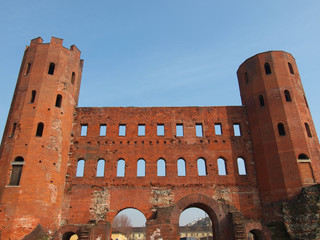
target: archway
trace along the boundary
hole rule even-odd
[[[111,238],[114,239],[141,240],[145,240],[146,238],[146,219],[143,213],[138,210],[134,208],[128,208],[121,210],[114,218],[112,224],[112,234]]]
[[[78,240],[79,238],[77,234],[73,232],[67,232],[63,234],[62,240]]]
[[[266,239],[263,232],[260,230],[256,229],[252,229],[248,234],[248,240],[264,240]]]

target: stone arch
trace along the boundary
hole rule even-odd
[[[248,237],[249,233],[252,233],[254,236],[256,240],[271,240],[271,238],[269,232],[267,228],[261,225],[261,223],[257,222],[249,222],[251,223],[247,223],[245,227],[246,233],[246,237]]]
[[[79,236],[80,228],[80,227],[73,225],[68,225],[61,227],[54,235],[53,240],[64,240],[64,236],[65,237],[70,235],[70,237],[74,234],[78,234]],[[73,233],[72,234],[72,235],[69,234]]]
[[[179,226],[179,218],[181,213],[185,210],[191,207],[196,207],[201,209],[207,213],[212,221],[212,231],[214,235],[214,239],[216,240],[229,239],[228,236],[223,235],[228,232],[227,229],[231,229],[232,225],[231,225],[229,220],[228,220],[226,211],[222,207],[217,201],[206,195],[202,194],[191,194],[184,197],[177,202],[174,207],[171,215],[170,220],[171,224]]]

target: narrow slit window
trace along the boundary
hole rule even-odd
[[[284,125],[283,123],[278,123],[278,128],[279,136],[285,136],[286,135]]]
[[[81,159],[79,160],[78,160],[77,164],[76,177],[83,177],[84,175],[85,160]]]
[[[271,70],[271,69],[270,65],[267,61],[264,65],[266,75],[268,75],[272,73]]]
[[[304,100],[307,108],[309,108],[307,100],[305,96],[304,95]]]
[[[245,162],[243,158],[237,158],[238,171],[239,175],[247,175]]]
[[[62,100],[62,95],[58,94],[56,98],[55,108],[56,107],[61,108]]]
[[[245,83],[248,84],[249,82],[248,74],[249,73],[245,72]]]
[[[34,103],[36,95],[36,90],[32,90],[31,95],[30,103]]]
[[[38,137],[42,137],[43,133],[44,125],[42,122],[39,122],[37,126],[36,136]]]
[[[234,125],[233,123],[234,136],[241,136],[241,131],[240,124],[236,123]]]
[[[198,176],[205,176],[207,175],[206,162],[203,158],[199,158],[197,161]]]
[[[157,162],[157,176],[166,176],[166,163],[164,159],[159,159]]]
[[[164,136],[165,134],[164,124],[157,124],[157,136]]]
[[[28,75],[29,71],[30,73],[31,63],[28,63],[27,66],[25,73],[25,75]]]
[[[96,177],[104,177],[105,164],[105,160],[103,159],[99,159],[97,163],[97,170]]]
[[[265,104],[264,97],[261,95],[259,95],[259,102],[261,107],[265,106]]]
[[[119,124],[119,136],[126,136],[126,125],[124,124]]]
[[[285,90],[284,93],[286,101],[287,102],[291,102],[292,101],[290,92],[288,91],[290,90]]]
[[[106,124],[100,124],[100,131],[99,135],[102,136],[106,136],[107,126]]]
[[[178,159],[177,164],[178,177],[179,176],[186,176],[186,164],[184,159]]]
[[[76,83],[75,82],[75,72],[72,72],[71,81],[72,84]]]
[[[15,158],[15,160],[11,163],[12,165],[11,177],[10,178],[9,186],[19,186],[20,182],[20,180],[22,172],[24,161],[23,157],[19,156]]]
[[[119,161],[118,159],[117,168],[117,177],[124,177],[125,175],[125,160],[121,159]]]
[[[176,124],[176,136],[179,137],[183,137],[184,136],[183,125],[184,124]]]
[[[218,167],[218,175],[227,175],[226,164],[225,160],[221,158],[220,157],[217,161]]]
[[[17,124],[18,123],[14,122],[12,128],[11,133],[9,137],[13,137],[14,136]]]
[[[80,136],[87,136],[88,125],[86,124],[81,124],[81,129]]]
[[[145,136],[145,124],[139,124],[138,127],[138,136]]]
[[[49,65],[48,73],[49,75],[53,75],[54,74],[55,66],[55,65],[52,61]]]
[[[195,126],[196,130],[196,137],[203,137],[203,127],[201,123],[197,123]]]
[[[291,63],[289,61],[288,64],[289,70],[291,74],[294,74],[294,71]]]
[[[312,138],[312,136],[310,128],[308,124],[309,123],[305,123],[305,127],[307,135],[309,138]]]
[[[222,135],[222,127],[221,123],[216,123],[214,124],[215,130],[215,135]]]
[[[137,177],[145,177],[145,160],[143,159],[139,159],[137,163]]]

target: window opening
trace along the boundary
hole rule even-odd
[[[119,161],[118,159],[117,168],[117,177],[124,177],[125,175],[125,160],[121,159]]]
[[[310,160],[308,156],[305,154],[301,154],[298,156],[298,160]]]
[[[243,158],[239,158],[237,159],[238,171],[239,175],[247,175],[246,170],[245,162]]]
[[[137,176],[140,177],[145,177],[145,160],[143,159],[139,159],[137,163]]]
[[[226,163],[224,159],[220,158],[217,160],[218,168],[218,175],[227,175],[226,167]]]
[[[205,176],[207,175],[206,162],[203,158],[199,158],[197,161],[198,175],[199,176]]]
[[[36,136],[38,137],[42,137],[43,133],[44,125],[42,122],[39,122],[37,127]]]
[[[72,72],[71,83],[74,84],[75,80],[75,72]]]
[[[236,123],[234,125],[233,123],[234,136],[241,136],[241,131],[240,124]]]
[[[80,136],[87,136],[88,125],[86,124],[81,124],[81,131]]]
[[[283,123],[278,123],[278,131],[280,136],[285,136],[286,135],[284,125]]]
[[[157,176],[166,176],[166,163],[164,159],[159,159],[157,162]]]
[[[31,95],[30,103],[34,103],[36,95],[36,90],[32,90]]]
[[[186,176],[186,164],[184,159],[178,159],[177,164],[178,177],[179,176]]]
[[[214,124],[215,130],[215,135],[222,135],[222,127],[221,123],[216,123]]]
[[[145,136],[145,124],[139,124],[138,127],[138,136]]]
[[[287,102],[291,102],[292,101],[290,93],[288,90],[285,90],[284,93],[286,101]]]
[[[307,131],[307,136],[310,138],[312,138],[312,136],[310,128],[308,124],[309,123],[305,123],[306,133]]]
[[[56,100],[55,107],[56,107],[60,108],[62,103],[62,95],[58,94],[56,98]]]
[[[55,67],[55,65],[52,61],[49,66],[48,74],[51,75],[55,74],[54,73]]]
[[[82,177],[84,176],[84,172],[85,160],[81,159],[79,161],[78,159],[77,166],[76,177]]]
[[[11,133],[9,137],[13,137],[16,129],[17,124],[15,121],[13,124]]]
[[[12,164],[12,168],[10,180],[9,185],[12,186],[19,186],[20,182],[21,174],[22,174],[22,170],[24,162],[24,158],[20,156],[19,156],[15,158],[15,160],[10,164]]]
[[[307,108],[309,108],[307,100],[305,96],[304,95],[304,100]]]
[[[29,71],[30,73],[31,63],[28,63],[27,66],[26,70],[25,75],[28,75]]]
[[[261,107],[265,106],[264,97],[261,95],[259,95],[259,102]]]
[[[288,61],[288,66],[291,74],[294,74],[294,71],[291,63],[289,62]]]
[[[183,137],[184,136],[183,125],[184,124],[176,124],[176,136],[179,137]]]
[[[203,137],[203,128],[201,123],[196,123],[195,128],[196,126],[196,136],[199,137]]]
[[[99,135],[102,136],[106,136],[107,126],[106,124],[100,124],[100,131]]]
[[[119,136],[125,136],[126,134],[126,125],[124,124],[119,124]]]
[[[269,63],[267,62],[264,64],[265,72],[267,75],[271,74],[271,68]]]
[[[103,159],[99,159],[97,163],[97,170],[96,177],[104,177],[105,164],[105,160]]]
[[[157,136],[164,136],[165,134],[164,124],[157,124]]]
[[[245,71],[245,81],[247,85],[249,81],[249,80],[247,71],[246,73]]]

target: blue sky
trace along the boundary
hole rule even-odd
[[[320,44],[320,0],[303,1],[299,0],[239,1],[189,0],[118,0],[110,1],[58,0],[54,1],[16,0],[0,2],[0,73],[1,93],[0,110],[0,135],[2,135],[14,90],[25,46],[30,44],[30,40],[39,36],[48,43],[52,35],[64,39],[64,46],[69,47],[74,44],[81,50],[84,64],[79,106],[208,106],[241,105],[236,74],[239,65],[248,58],[260,52],[272,50],[283,50],[292,54],[296,59],[316,128],[320,130],[320,114],[318,104],[320,100],[319,88]]]

